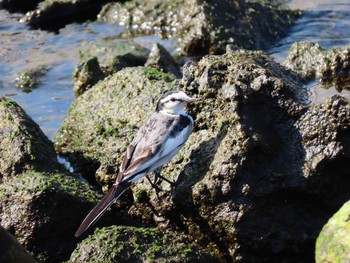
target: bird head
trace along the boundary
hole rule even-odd
[[[192,98],[190,97],[183,92],[181,91],[169,91],[165,93],[164,93],[162,97],[160,99],[157,104],[156,111],[165,111],[166,113],[173,114],[180,114],[184,112],[185,112],[184,107],[187,103],[197,101],[200,99]]]

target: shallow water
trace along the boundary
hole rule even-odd
[[[20,104],[26,111],[41,127],[47,136],[52,139],[59,128],[67,113],[68,109],[74,98],[72,76],[73,70],[78,61],[79,55],[79,44],[84,41],[89,41],[106,38],[117,40],[119,34],[123,31],[123,27],[114,25],[102,24],[96,22],[70,25],[62,29],[58,34],[37,30],[31,30],[26,26],[18,22],[22,15],[10,14],[4,10],[0,10],[0,76],[0,96],[4,95],[10,97]],[[321,0],[317,1],[307,0],[294,0],[289,3],[289,7],[306,10],[305,14],[291,29],[289,35],[284,38],[274,47],[267,51],[280,62],[285,58],[292,43],[296,41],[307,40],[319,43],[326,48],[330,48],[349,44],[350,36],[349,26],[350,22],[350,0]],[[38,67],[43,65],[47,66],[49,70],[41,79],[42,83],[30,93],[26,93],[15,87],[15,79],[17,75],[28,69]],[[160,41],[156,36],[137,38],[135,41],[150,49],[155,40],[164,45],[174,54],[176,53],[175,46],[175,40]],[[330,89],[325,94],[321,93],[317,94],[317,86],[313,85],[311,99],[316,98],[321,101],[332,92],[338,91]]]

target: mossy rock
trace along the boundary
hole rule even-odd
[[[113,226],[108,228],[98,229],[91,235],[80,243],[72,255],[69,261],[70,263],[87,262],[139,262],[220,262],[211,255],[211,254],[191,243],[182,235],[171,233],[164,233],[154,228],[141,228],[121,226]]]
[[[209,0],[201,1],[192,0],[188,1],[182,0],[168,1],[154,0],[150,1],[136,0],[123,3],[112,3],[105,5],[98,17],[102,22],[117,23],[125,26],[129,29],[123,36],[132,36],[157,34],[164,38],[176,37],[178,40],[178,48],[181,55],[192,56],[211,54],[223,53],[227,44],[232,44],[238,47],[242,47],[252,49],[261,49],[265,48],[282,36],[298,15],[298,11],[283,10],[277,6],[265,5],[240,0],[232,1],[228,0],[218,1],[213,1]]]
[[[1,184],[0,185],[0,224],[15,236],[20,243],[40,261],[47,262],[58,262],[68,259],[70,254],[75,247],[77,241],[74,237],[74,233],[83,218],[97,201],[96,193],[85,183],[81,183],[75,177],[57,173],[47,173],[29,172],[13,178]]]
[[[0,179],[9,177],[27,171],[35,170],[38,171],[50,171],[63,170],[57,160],[57,156],[52,143],[46,136],[39,127],[25,112],[16,102],[11,99],[3,97],[0,97]]]
[[[350,225],[349,221],[350,215],[350,202],[348,201],[332,217],[323,228],[317,240],[316,245],[316,254],[315,258],[317,263],[334,262],[350,262]]]
[[[350,45],[329,50],[328,50],[316,43],[304,41],[294,43],[291,47],[288,55],[284,63],[285,66],[297,72],[307,80],[320,80],[323,85],[327,88],[334,86],[339,91],[350,89],[349,81],[350,77],[349,71],[350,67],[349,63],[350,59]]]
[[[104,68],[107,71],[113,73],[118,71],[125,67],[129,67],[142,66],[146,63],[148,56],[150,52],[147,48],[143,47],[135,42],[130,40],[111,41],[105,40],[98,40],[100,41],[86,42],[82,43],[79,51],[80,55],[80,59],[83,61],[88,58],[95,57],[98,59],[100,66]]]

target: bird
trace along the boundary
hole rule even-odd
[[[130,185],[149,173],[153,171],[156,175],[160,175],[160,171],[163,165],[167,163],[177,154],[187,141],[192,131],[194,124],[193,118],[187,112],[184,107],[188,103],[198,101],[199,99],[190,97],[182,91],[176,91],[172,90],[164,93],[158,101],[156,107],[155,112],[141,125],[127,149],[120,166],[116,181],[111,187],[107,193],[101,200],[89,213],[82,222],[75,234],[75,238],[86,234],[101,217],[106,211],[124,192]]]

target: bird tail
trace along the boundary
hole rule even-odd
[[[90,212],[85,218],[77,230],[75,234],[75,237],[79,237],[87,232],[100,218],[106,211],[124,192],[128,186],[126,186],[122,184],[116,184],[118,185],[113,185],[108,192],[102,199]]]

